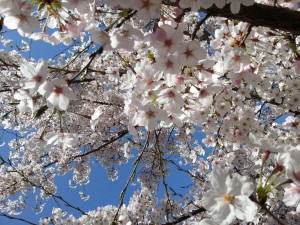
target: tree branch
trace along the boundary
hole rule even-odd
[[[300,12],[291,10],[287,8],[282,8],[260,4],[255,3],[255,4],[251,6],[246,6],[248,7],[242,5],[239,13],[233,14],[230,9],[230,5],[228,4],[222,9],[217,8],[215,5],[208,9],[201,9],[199,10],[214,16],[221,17],[225,17],[229,19],[234,19],[242,21],[247,22],[254,26],[259,26],[268,27],[274,29],[278,29],[284,31],[289,32],[296,35],[300,35]],[[162,0],[163,4],[167,5],[178,6],[178,2],[174,3],[168,0]]]
[[[21,221],[28,224],[33,225],[38,225],[36,224],[31,222],[24,219],[15,217],[4,213],[0,213],[0,216],[2,216],[12,220],[16,220]]]
[[[120,131],[118,136],[114,138],[113,138],[106,143],[102,145],[97,148],[87,152],[80,155],[77,155],[72,158],[72,160],[77,159],[75,158],[83,157],[90,154],[98,151],[112,143],[120,139],[128,133],[128,130],[122,130],[124,131]]]
[[[230,9],[230,5],[226,5],[223,9],[219,9],[214,6],[205,11],[213,16],[225,17],[229,19],[235,19],[247,22],[254,26],[261,26],[268,27],[273,29],[277,29],[295,34],[296,35],[300,35],[300,12],[295,11],[285,8],[280,8],[272,6],[264,5],[255,3],[254,5],[250,6],[241,6],[241,11],[237,14],[233,14]]]
[[[177,219],[173,221],[162,224],[163,225],[174,225],[184,221],[192,217],[193,216],[194,216],[203,212],[206,211],[205,209],[201,207],[202,208],[199,208],[189,213],[184,214]]]

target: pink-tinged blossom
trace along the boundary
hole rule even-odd
[[[174,82],[170,83],[168,77],[176,77],[174,78],[175,80],[177,75],[180,71],[180,68],[177,57],[173,55],[170,55],[163,58],[162,58],[153,65],[157,70],[163,70],[166,80],[166,84],[169,86],[171,86],[175,84]]]
[[[253,0],[227,0],[228,5],[230,2],[230,8],[232,13],[235,14],[239,13],[241,5],[248,6],[250,6],[254,4],[256,2]]]
[[[134,0],[136,1],[130,0],[130,4],[125,4],[130,8],[137,10],[138,13],[137,14],[140,20],[147,20],[156,18],[160,16],[160,10],[161,0]],[[123,2],[121,5],[124,4]]]
[[[84,14],[89,12],[89,5],[91,2],[91,0],[84,0],[86,1],[78,0],[63,0],[61,1],[63,5],[66,9],[72,9],[76,8],[80,13]]]
[[[194,40],[192,41],[191,41],[182,45],[178,50],[178,60],[181,66],[196,66],[199,60],[202,60],[206,58],[206,50],[202,47],[201,47],[199,42]]]
[[[196,12],[200,10],[200,1],[198,0],[183,0],[179,1],[179,4],[180,8],[184,8],[183,9],[187,8],[191,8],[192,11],[196,11]]]
[[[6,14],[4,20],[4,24],[7,28],[12,29],[17,29],[18,33],[23,36],[28,35],[34,31],[35,30],[39,30],[40,28],[40,24],[37,18],[26,14],[18,10],[13,10],[6,12]]]
[[[110,46],[110,41],[111,43],[109,35],[105,31],[98,29],[91,29],[91,31],[90,31],[92,35],[92,41],[96,42],[96,43],[100,44],[105,48],[106,46]]]
[[[47,76],[47,72],[48,64],[45,60],[40,60],[36,66],[36,67],[32,64],[27,62],[20,65],[20,70],[24,78],[21,82],[23,88],[33,90],[34,93],[42,83],[46,80]]]
[[[4,14],[4,16],[6,12],[11,10],[12,9],[19,9],[20,5],[20,2],[17,0],[0,0],[0,14]]]
[[[143,33],[129,24],[126,24],[124,25],[118,29],[115,29],[111,34],[111,46],[114,48],[121,48],[125,49],[129,51],[132,51],[134,47],[135,41],[142,40],[144,36],[143,37]]]
[[[234,72],[239,73],[243,71],[244,67],[250,64],[250,60],[249,56],[245,54],[245,51],[241,48],[235,48],[230,51],[226,53],[226,56],[224,62],[224,68],[227,70]]]
[[[149,131],[154,131],[158,126],[158,122],[161,121],[166,120],[167,116],[166,112],[160,109],[156,106],[153,104],[147,104],[149,105],[142,106],[138,108],[138,111],[135,120],[133,121],[134,125],[143,126]]]
[[[74,133],[63,133],[59,132],[61,133],[53,133],[49,138],[47,141],[47,144],[50,145],[58,145],[62,144],[63,150],[65,150],[68,148],[72,148],[77,145],[78,139],[78,135]]]
[[[203,207],[209,211],[214,220],[217,224],[224,225],[230,224],[235,218],[248,222],[252,221],[256,215],[258,209],[255,203],[250,200],[249,197],[254,191],[254,186],[252,182],[248,180],[248,178],[240,176],[236,174],[231,175],[226,171],[214,169],[211,175],[210,180],[212,189],[204,193],[202,200]]]
[[[283,201],[286,205],[287,206],[292,207],[296,207],[296,211],[299,212],[300,212],[300,186],[292,183],[288,188],[285,188],[284,197],[283,196]]]
[[[17,106],[20,112],[23,113],[29,111],[33,112],[33,101],[32,96],[28,95],[30,94],[25,91],[26,90],[20,89],[14,94],[14,97],[15,99],[20,101],[20,102]]]
[[[30,39],[35,40],[40,40],[44,41],[53,45],[53,46],[59,44],[60,42],[60,41],[56,39],[56,38],[49,34],[44,32],[34,32],[36,33],[32,33],[29,37]]]
[[[300,58],[295,58],[293,63],[292,68],[295,74],[296,75],[300,74]]]
[[[152,65],[150,61],[146,59],[139,63],[135,66],[136,76],[135,87],[140,91],[155,90],[159,88],[161,84],[160,80],[163,76],[163,72],[162,71],[157,69]]]
[[[182,34],[182,30],[180,29],[175,30],[171,25],[166,24],[159,27],[158,27],[151,37],[153,44],[156,48],[158,50],[158,54],[162,55],[162,56],[167,54],[168,53],[170,54],[175,52],[178,48],[183,36]]]
[[[252,145],[253,144],[258,147],[263,151],[267,151],[267,150],[271,152],[272,153],[278,153],[285,152],[289,147],[289,146],[275,142],[276,141],[269,139],[271,138],[262,138],[252,133],[249,134],[249,139]]]
[[[292,179],[293,180],[295,184],[300,185],[300,152],[298,149],[294,149],[289,152],[281,154],[283,155],[287,155],[287,157],[285,159],[284,163],[286,170],[286,175],[288,179]]]
[[[56,78],[49,82],[46,81],[43,85],[39,87],[38,92],[44,96],[48,101],[50,103],[55,107],[61,110],[67,110],[69,103],[70,100],[75,100],[76,96],[68,86],[65,80]]]
[[[127,1],[121,0],[106,0],[105,3],[108,6],[115,10],[121,8],[132,8],[132,6],[134,3],[134,1],[132,0],[125,0]]]
[[[179,94],[175,88],[165,88],[167,89],[162,89],[158,94],[157,100],[156,100],[159,104],[163,104],[164,105],[164,109],[170,111],[168,112],[174,113],[178,111],[182,108],[184,104],[184,100],[181,95],[180,92]]]
[[[57,40],[53,42],[59,43],[63,43],[65,45],[70,45],[72,42],[72,38],[70,33],[68,32],[55,31],[51,36],[55,39]]]

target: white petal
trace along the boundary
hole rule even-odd
[[[224,225],[228,225],[233,221],[235,217],[235,213],[234,208],[231,204],[227,204],[217,209],[211,213],[211,214],[213,218],[217,223],[217,224]]]
[[[58,107],[63,110],[65,111],[65,109],[66,111],[69,105],[69,100],[65,95],[61,94],[60,93],[59,98]]]
[[[229,173],[226,171],[219,170],[215,170],[212,172],[211,179],[211,184],[214,189],[215,190],[220,193],[225,194],[227,193],[227,187],[225,185],[227,177],[229,177]]]
[[[34,30],[39,30],[40,28],[40,24],[37,18],[36,18],[32,16],[27,16],[26,14],[26,19],[25,19],[20,22],[20,26],[19,29],[20,29],[26,33],[30,33]]]
[[[204,219],[202,220],[198,223],[196,224],[199,225],[218,225],[212,220],[208,219]]]
[[[21,19],[16,16],[5,16],[4,20],[4,24],[7,28],[12,29],[17,29],[19,26],[20,20]]]
[[[20,66],[20,70],[23,76],[27,77],[28,78],[32,78],[32,75],[33,77],[36,73],[36,71],[33,65],[29,63],[22,63]]]
[[[59,99],[58,95],[54,94],[56,93],[51,93],[47,99],[54,107],[58,107]]]
[[[209,211],[213,211],[218,203],[219,200],[220,202],[220,193],[217,192],[213,190],[208,190],[210,191],[205,192],[202,199],[202,203],[203,207]]]
[[[75,100],[76,98],[76,96],[72,90],[71,92],[71,89],[67,87],[65,88],[63,88],[63,94],[70,100]]]
[[[233,14],[237,14],[240,10],[240,3],[239,3],[232,1],[230,7],[231,11]]]
[[[233,201],[233,204],[235,208],[235,216],[239,219],[248,222],[252,221],[257,213],[258,208],[256,204],[250,200],[247,196],[236,196]]]
[[[256,2],[253,0],[243,0],[242,3],[244,6],[250,6],[254,4]]]

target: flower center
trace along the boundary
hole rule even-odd
[[[39,75],[37,75],[33,77],[33,80],[37,82],[38,83],[40,83],[42,79],[43,78]]]
[[[192,57],[193,55],[193,51],[189,49],[187,49],[184,53],[186,56],[186,58]]]
[[[227,194],[223,196],[223,198],[225,201],[226,202],[230,204],[233,200],[234,198],[235,197],[229,194]]]
[[[174,92],[170,91],[167,93],[168,98],[175,98],[175,96]]]
[[[53,89],[53,93],[57,94],[61,94],[62,92],[62,88],[55,86]]]
[[[154,81],[151,79],[147,79],[146,82],[147,85],[151,85]]]
[[[164,41],[164,45],[169,48],[173,45],[172,40],[170,39],[168,39]]]
[[[146,112],[146,115],[148,119],[156,118],[155,117],[155,113],[153,111],[149,110],[150,111]]]
[[[169,69],[173,67],[173,62],[169,60],[166,62],[165,61],[165,66],[168,70]]]

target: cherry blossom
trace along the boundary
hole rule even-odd
[[[31,33],[35,30],[39,30],[40,29],[40,25],[37,18],[34,17],[26,14],[22,12],[20,12],[16,9],[17,10],[12,10],[5,12],[5,14],[4,25],[8,27],[10,29],[17,29],[19,33],[23,36],[27,35]]]
[[[235,13],[239,13],[241,5],[248,6],[249,6],[253,5],[255,1],[253,0],[227,0],[227,3],[230,3],[230,8],[232,12],[232,13],[237,14]]]
[[[2,48],[0,52],[1,155],[0,160],[0,221],[9,219],[30,224],[96,225],[101,224],[197,224],[204,225],[253,223],[257,225],[274,224],[299,225],[300,145],[300,121],[299,74],[300,70],[299,1],[243,0],[127,0],[90,0],[86,1],[72,0],[0,0],[0,23]],[[125,174],[120,193],[109,193],[119,197],[111,206],[99,201],[93,209],[94,196],[103,194],[103,181],[110,180],[112,185]],[[63,195],[70,188],[89,205],[89,211],[74,199]],[[99,167],[107,173],[95,184],[93,174]],[[65,188],[57,180],[67,180]],[[51,51],[44,51],[44,45],[51,46]]]
[[[25,91],[25,90],[20,89],[14,94],[14,98],[17,100],[20,100],[20,103],[18,105],[18,109],[19,109],[21,113],[23,113],[29,110],[33,111],[34,106],[32,96],[28,95],[30,94]]]
[[[298,211],[299,213],[300,207],[300,188],[299,186],[295,184],[291,184],[290,187],[286,188],[285,191],[283,199],[284,203],[288,206],[293,207],[297,207],[296,211]]]
[[[67,110],[69,103],[70,100],[75,100],[76,98],[75,94],[72,91],[67,85],[66,81],[61,79],[56,78],[51,81],[45,81],[43,85],[39,87],[38,92],[44,96],[47,100],[50,103],[55,107],[56,107],[61,110]]]
[[[202,200],[203,201],[203,205],[211,214],[215,221],[219,224],[230,224],[236,216],[239,219],[249,222],[253,220],[257,212],[257,205],[248,198],[254,192],[254,186],[251,181],[248,180],[243,177],[237,176],[230,177],[229,173],[225,171],[213,170],[211,176],[210,181],[212,185],[213,189],[205,193]]]
[[[42,60],[40,61],[39,61],[35,68],[34,65],[33,65],[29,63],[24,63],[20,65],[20,70],[23,76],[24,76],[24,80],[22,80],[22,85],[24,89],[29,89],[33,90],[34,93],[42,83],[43,84],[47,77],[48,73],[47,74],[47,69],[48,65],[46,61]]]
[[[178,60],[181,66],[195,66],[199,60],[200,60],[204,59],[206,55],[206,51],[201,47],[197,41],[191,41],[186,44],[182,45],[178,50]]]

